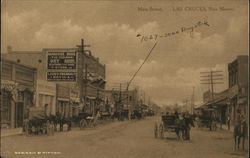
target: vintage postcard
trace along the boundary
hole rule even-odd
[[[249,98],[248,77],[249,67],[248,58],[249,28],[249,1],[243,0],[81,0],[1,0],[1,145],[0,156],[4,158],[212,158],[247,158],[249,154]]]

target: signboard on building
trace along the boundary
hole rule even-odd
[[[76,73],[74,72],[48,72],[47,75],[47,80],[50,81],[66,81],[64,82],[69,81],[74,81],[72,82],[76,81]]]
[[[54,81],[59,82],[57,81],[68,82],[76,82],[77,76],[77,53],[76,49],[72,48],[67,48],[63,49],[45,49],[47,56],[47,80],[50,81]]]
[[[74,70],[76,69],[76,52],[48,52],[48,57],[47,68],[50,70],[54,70],[52,69],[58,70],[62,70],[60,69],[67,70],[65,69]]]

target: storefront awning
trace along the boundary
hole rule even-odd
[[[5,89],[9,91],[11,91],[16,88],[17,85],[18,84],[13,81],[9,80],[1,80],[1,89]]]
[[[247,98],[245,97],[243,98],[239,98],[238,103],[239,104],[243,104],[247,103]]]
[[[67,98],[62,98],[58,97],[57,100],[62,101],[67,101],[68,103],[69,99]]]
[[[71,102],[75,102],[79,103],[80,102],[80,98],[71,97],[70,100]]]
[[[96,99],[96,97],[87,96],[86,98],[92,100]]]

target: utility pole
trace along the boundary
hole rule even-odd
[[[222,78],[223,76],[221,73],[224,71],[211,71],[213,70],[205,72],[201,72],[199,73],[204,76],[200,76],[201,78],[201,84],[207,84],[211,86],[212,96],[212,102],[214,102],[214,85],[217,84],[223,84],[223,82],[220,82],[224,79]]]
[[[84,87],[85,94],[84,92],[85,97],[84,95],[85,101],[87,98],[87,91],[88,77],[88,66],[89,65],[85,64],[85,89]]]
[[[127,106],[128,106],[130,99],[129,101],[130,97],[129,99],[129,93],[128,89],[129,87],[129,83],[127,83],[126,91],[127,95]]]
[[[191,99],[191,114],[195,113],[194,112],[194,103],[195,105],[194,100],[194,93],[195,87],[193,87],[193,93]]]
[[[79,60],[78,69],[78,82],[80,89],[79,93],[80,95],[81,100],[83,97],[83,80],[85,80],[85,90],[84,99],[86,102],[86,96],[87,96],[86,92],[88,91],[86,91],[87,87],[86,89],[87,81],[87,68],[85,64],[85,78],[84,76],[84,72],[83,72],[85,60],[84,62],[84,48],[86,47],[90,47],[90,45],[84,45],[84,39],[81,39],[81,45],[77,45],[78,49],[79,47],[78,54],[78,62]]]
[[[224,81],[223,80],[222,76],[223,78],[222,72],[224,71],[214,71],[210,70],[210,71],[205,72],[201,72],[199,73],[206,76],[199,76],[202,78],[201,83],[202,84],[209,84],[211,86],[212,96],[212,108],[214,105],[214,100],[215,102],[214,93],[214,85],[217,84],[222,84],[224,83],[220,81]],[[222,118],[221,118],[222,116],[222,109],[220,112],[220,123],[222,127],[222,120],[221,122]],[[209,114],[212,116],[212,113]]]
[[[121,93],[121,88],[122,86],[120,82],[119,96],[119,102],[121,102],[122,92]]]
[[[145,104],[145,90],[143,93],[143,104]]]

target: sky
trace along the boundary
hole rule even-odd
[[[6,54],[6,46],[11,45],[14,50],[41,50],[44,48],[69,48],[74,47],[80,43],[82,37],[86,44],[90,44],[90,49],[93,55],[100,58],[100,62],[106,65],[106,74],[107,88],[111,88],[119,83],[124,83],[128,82],[146,57],[153,45],[157,43],[150,56],[136,76],[132,83],[131,88],[138,86],[140,91],[145,91],[146,96],[150,96],[150,99],[161,105],[168,105],[176,103],[181,103],[192,95],[194,86],[195,101],[199,105],[202,101],[202,93],[208,90],[208,85],[200,85],[200,72],[214,70],[218,70],[223,71],[223,84],[214,87],[216,93],[228,88],[228,78],[227,65],[231,62],[239,55],[248,55],[248,0],[209,1],[193,0],[164,1],[160,0],[153,1],[147,0],[139,0],[135,1],[129,0],[114,1],[110,0],[79,1],[59,1],[55,0],[51,1],[25,0],[20,1],[8,0],[2,0],[2,27],[1,52]],[[182,32],[180,31],[183,27],[187,28],[193,26],[200,21],[202,22],[206,21],[209,25],[202,25],[194,29],[191,34],[190,31]],[[159,36],[177,30],[182,33],[163,38]],[[140,39],[144,36],[149,35],[158,35],[157,39],[153,39],[145,41]]]

